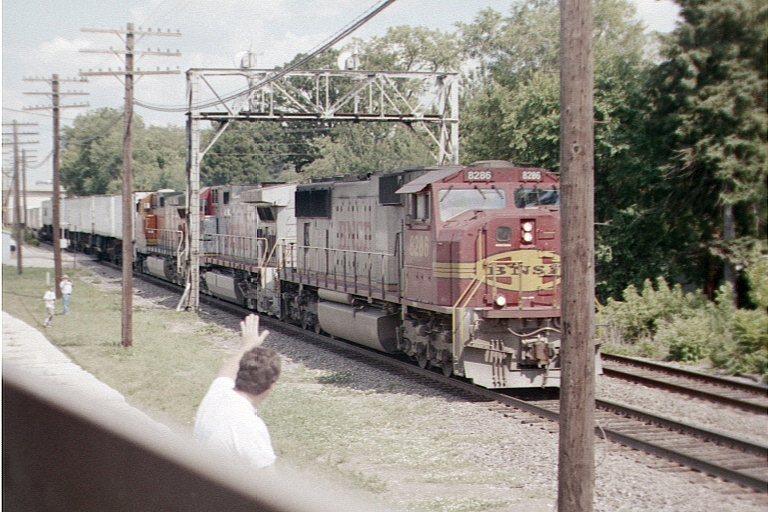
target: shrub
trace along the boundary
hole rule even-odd
[[[696,311],[707,305],[707,299],[700,293],[684,293],[680,284],[670,287],[663,278],[659,278],[655,289],[650,280],[646,280],[640,293],[634,285],[629,286],[623,293],[624,301],[616,301],[611,298],[601,312],[609,326],[610,339],[601,340],[608,348],[623,345],[633,345],[635,354],[648,357],[665,356],[672,339],[669,334],[658,338],[657,334],[662,328],[667,334],[677,320],[697,317]]]
[[[624,301],[611,300],[601,309],[602,323],[607,325],[601,338],[604,349],[610,352],[686,362],[697,362],[708,357],[715,368],[720,368],[731,374],[758,374],[768,383],[768,312],[762,303],[765,298],[765,285],[768,281],[763,275],[753,275],[764,270],[765,257],[758,254],[761,264],[750,265],[747,273],[756,296],[752,299],[760,305],[756,310],[737,309],[731,302],[731,289],[726,285],[718,291],[715,302],[708,301],[700,292],[684,293],[679,285],[671,287],[662,279],[658,279],[656,289],[647,280],[640,292],[632,285],[624,291]]]
[[[691,362],[697,362],[708,355],[713,336],[713,320],[707,311],[700,311],[696,314],[685,317],[681,316],[662,323],[657,331],[657,339],[661,345],[669,347],[666,359],[674,361]]]
[[[768,383],[768,314],[764,310],[736,310],[732,312],[731,319],[732,328],[730,337],[715,347],[710,357],[714,366],[726,370],[730,375],[751,374],[759,374],[764,382]]]

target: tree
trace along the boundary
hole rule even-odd
[[[596,0],[594,28],[595,86],[595,195],[597,230],[597,287],[600,298],[618,294],[630,283],[640,284],[646,279],[670,273],[662,254],[668,249],[664,226],[658,226],[658,203],[652,200],[659,192],[660,179],[655,166],[654,151],[649,139],[647,120],[650,106],[644,86],[651,66],[645,58],[649,41],[641,25],[633,19],[634,7],[624,0]],[[460,25],[465,53],[477,64],[467,75],[462,107],[462,153],[464,162],[491,159],[507,159],[517,164],[539,166],[555,170],[559,169],[559,8],[555,0],[513,3],[507,16],[489,9],[480,11],[473,23]]]
[[[179,127],[169,125],[165,127],[150,126],[140,131],[134,145],[133,187],[137,190],[150,190],[165,189],[184,190],[186,186],[186,137],[185,130]]]
[[[121,189],[123,128],[121,111],[110,108],[102,108],[77,117],[72,126],[63,128],[62,133],[61,182],[70,195],[85,195],[119,193]],[[133,188],[137,190],[153,190],[161,188],[172,188],[180,190],[185,186],[185,136],[183,128],[173,127],[146,127],[139,116],[135,116],[133,126],[134,165]]]
[[[319,130],[327,132],[327,128],[318,127],[316,123],[286,122],[281,124],[262,122],[254,123],[234,122],[208,152],[201,162],[201,182],[205,185],[234,184],[256,184],[277,179],[286,172],[301,171],[303,167],[319,156],[319,151],[312,142],[311,137]],[[208,135],[212,134],[213,130],[209,130]]]
[[[701,284],[707,284],[711,294],[717,287],[716,280],[721,276],[737,291],[736,269],[744,260],[755,240],[765,240],[768,165],[767,62],[768,5],[759,0],[680,0],[682,21],[665,42],[663,53],[665,60],[654,71],[650,89],[655,107],[655,129],[664,152],[665,164],[660,168],[671,185],[666,201],[666,220],[686,237],[680,239],[680,247],[675,256],[690,278]]]
[[[360,58],[363,69],[394,71],[421,71],[426,72],[455,71],[459,68],[462,58],[461,51],[456,34],[444,32],[423,27],[413,27],[405,25],[389,28],[384,36],[374,37],[367,41],[358,40],[350,47],[357,47],[361,52]]]
[[[393,171],[404,167],[433,165],[436,159],[430,152],[431,141],[425,141],[412,133],[403,133],[409,130],[406,126],[388,124],[384,125],[367,123],[359,125],[342,125],[335,129],[330,137],[317,138],[316,143],[322,156],[306,167],[303,176],[308,177],[337,176]]]
[[[106,194],[112,190],[111,185],[118,185],[122,167],[122,113],[118,110],[110,108],[102,108],[78,116],[71,127],[63,127],[62,132],[62,149],[60,172],[62,186],[72,195]]]

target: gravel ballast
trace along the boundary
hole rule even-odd
[[[413,421],[397,423],[396,429],[387,429],[387,415],[357,432],[359,438],[374,443],[383,437],[402,439],[403,449],[410,448],[413,457],[443,457],[447,475],[454,471],[456,478],[431,477],[392,462],[397,456],[372,458],[369,452],[359,455],[347,449],[342,456],[328,452],[319,463],[384,483],[374,492],[378,499],[407,510],[471,511],[475,510],[549,512],[557,509],[558,443],[557,426],[523,412],[502,413],[483,403],[473,403],[358,362],[351,361],[311,343],[302,342],[274,330],[267,343],[284,355],[284,372],[311,375],[344,375],[343,382],[324,382],[319,378],[310,384],[299,384],[319,398],[347,408],[350,413],[378,408],[383,411],[408,410]],[[768,508],[768,497],[607,441],[595,440],[595,511],[715,512],[765,512]],[[597,382],[597,396],[768,445],[767,418],[692,399],[683,402],[678,395],[600,376]],[[179,299],[139,280],[133,282],[142,297],[136,307],[167,307]],[[214,322],[232,330],[231,346],[235,347],[239,318],[204,307],[200,315],[205,322]],[[437,438],[453,447],[450,453],[433,453],[427,443]],[[473,478],[472,472],[456,466],[457,460],[482,469],[483,479]],[[279,422],[269,422],[279,456],[281,452]],[[111,279],[101,279],[101,286],[120,286]]]

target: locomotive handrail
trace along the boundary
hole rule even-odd
[[[177,274],[183,275],[184,268],[185,264],[184,260],[185,248],[185,238],[180,230],[176,230],[179,234],[179,241],[176,252],[177,270]]]
[[[273,248],[272,253],[276,252],[278,247],[282,248],[281,249],[280,259],[276,262],[276,266],[281,270],[285,270],[288,264],[286,254],[286,248],[290,248],[296,245],[296,238],[294,237],[289,238],[285,237],[277,240]],[[266,261],[270,261],[269,259]]]
[[[271,249],[269,249],[267,256],[264,261],[265,265],[269,263],[272,259],[276,250],[279,241],[272,245]],[[268,243],[267,246],[269,248]]]
[[[177,237],[183,242],[182,231],[177,229],[157,228],[149,228],[148,231],[153,231],[157,236],[153,239],[155,243],[150,243],[148,238],[145,238],[147,246],[151,246],[156,248],[163,249],[170,252],[176,249],[168,249],[177,247],[176,239]]]
[[[454,304],[452,308],[452,332],[454,352],[456,358],[461,352],[461,341],[458,336],[463,329],[463,313],[459,319],[456,311],[466,309],[466,304],[474,295],[482,282],[481,278],[482,270],[478,269],[473,277],[458,299]],[[483,257],[483,234],[482,230],[478,232],[477,243],[477,261],[482,262],[482,268],[485,269],[487,265]],[[471,288],[474,288],[471,293],[468,293]],[[458,306],[463,302],[464,306]],[[457,326],[459,331],[457,334]]]
[[[263,267],[265,263],[264,255],[265,251],[264,248],[269,246],[266,238],[260,237],[252,237],[240,235],[217,234],[207,233],[203,243],[213,244],[213,251],[205,250],[205,253],[219,256],[239,258],[245,260],[252,261],[256,261],[257,266]],[[251,255],[256,254],[255,258]]]
[[[382,252],[371,252],[348,249],[340,249],[294,244],[289,244],[288,249],[293,255],[294,266],[289,270],[292,276],[296,275],[305,276],[308,282],[313,282],[312,274],[314,274],[314,284],[337,289],[341,288],[345,291],[355,294],[362,294],[366,292],[368,297],[373,297],[378,287],[382,300],[386,295],[387,258],[396,258],[396,255]],[[379,258],[380,266],[374,276],[375,258]],[[326,272],[308,272],[309,268],[319,269],[324,268]],[[350,264],[354,270],[351,276],[348,272]],[[325,264],[321,265],[321,258],[325,258]],[[366,290],[362,290],[360,286],[366,286]],[[300,258],[298,255],[303,249],[303,253]],[[342,269],[337,269],[340,264]]]

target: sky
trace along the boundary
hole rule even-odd
[[[51,179],[51,152],[53,131],[50,110],[24,111],[25,107],[51,105],[50,96],[23,94],[31,92],[50,92],[50,83],[23,80],[28,77],[50,79],[54,73],[61,79],[79,79],[79,71],[116,69],[124,66],[118,55],[81,52],[81,50],[123,50],[126,43],[115,34],[83,32],[83,28],[110,30],[124,29],[130,21],[138,28],[182,33],[180,37],[152,36],[137,42],[136,50],[180,51],[181,57],[143,57],[136,66],[146,69],[179,69],[180,75],[146,75],[135,83],[135,98],[150,104],[181,106],[185,104],[186,81],[184,72],[191,68],[233,68],[237,53],[250,50],[257,54],[257,67],[269,69],[291,60],[297,53],[309,53],[377,4],[379,0],[2,0],[2,96],[3,122],[38,123],[22,129],[39,134],[23,138],[40,142],[24,148],[36,152],[37,162],[28,167],[28,183]],[[504,13],[508,12],[512,0],[397,0],[351,36],[365,38],[383,35],[390,26],[408,25],[453,31],[457,22],[470,23],[481,9],[489,7]],[[61,92],[87,92],[87,96],[61,96],[61,106],[89,102],[87,108],[62,108],[61,126],[70,125],[77,115],[100,107],[123,108],[123,84],[113,76],[90,77],[87,83],[61,83]],[[666,32],[674,29],[678,8],[671,0],[631,0],[636,4],[639,18],[651,30]],[[149,124],[184,126],[184,113],[169,114],[139,108],[135,111]],[[8,158],[4,157],[4,169],[8,167]],[[4,125],[3,134],[11,131]]]

